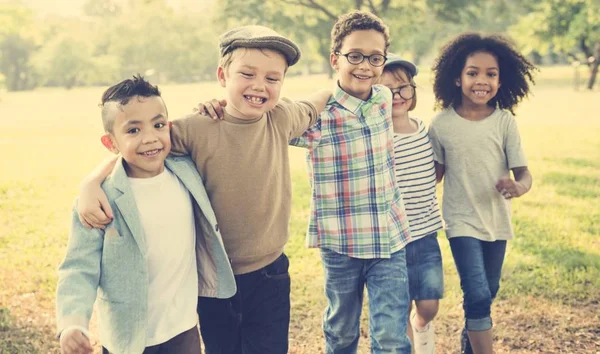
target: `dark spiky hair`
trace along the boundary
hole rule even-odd
[[[129,102],[131,98],[136,96],[147,97],[156,96],[161,97],[161,94],[157,86],[152,85],[139,74],[133,76],[133,79],[126,79],[108,88],[102,95],[101,102],[103,126],[106,132],[112,132],[114,121],[114,117],[108,113],[107,105],[106,104],[110,102],[116,102],[121,105],[125,105]]]
[[[538,69],[516,50],[509,39],[501,35],[484,35],[477,33],[464,33],[455,38],[445,45],[436,59],[432,69],[434,73],[434,92],[436,100],[436,108],[458,107],[461,103],[462,97],[461,88],[456,86],[456,80],[459,79],[467,59],[470,55],[480,52],[489,53],[497,59],[499,67],[499,79],[501,84],[495,97],[487,103],[491,106],[509,110],[514,115],[513,109],[520,101],[530,93],[530,83],[534,84],[533,74]]]

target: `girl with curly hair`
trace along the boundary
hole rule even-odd
[[[514,238],[511,223],[511,199],[519,197],[528,192],[532,185],[532,176],[528,169],[517,125],[513,116],[516,105],[529,94],[535,68],[504,36],[464,33],[450,41],[441,51],[433,66],[435,95],[438,107],[443,109],[432,121],[429,132],[433,148],[438,183],[444,178],[442,209],[446,232],[461,282],[465,323],[461,342],[462,353],[491,354],[493,349],[491,306],[498,291],[507,240]]]

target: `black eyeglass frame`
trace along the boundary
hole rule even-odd
[[[386,64],[387,58],[384,54],[379,54],[365,55],[359,52],[349,52],[345,54],[341,54],[340,52],[335,52],[334,54],[338,56],[344,56],[350,64],[357,65],[361,64],[366,58],[370,65],[371,65],[375,67],[380,67]],[[382,57],[383,59],[382,63],[380,65],[374,64],[371,60],[372,57]],[[360,61],[356,62],[352,62],[349,57],[349,56],[354,54],[355,55],[360,55],[361,59]]]
[[[406,100],[409,100],[415,97],[416,93],[416,85],[412,84],[407,84],[394,88],[389,88],[392,93],[392,97],[394,97],[397,93],[402,99]],[[412,96],[408,97],[404,97],[402,94],[402,90],[408,87],[412,87]]]

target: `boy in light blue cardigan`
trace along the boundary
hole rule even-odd
[[[200,177],[192,161],[185,157],[168,157],[171,146],[167,110],[157,88],[138,76],[108,88],[102,99],[102,118],[106,133],[101,140],[108,149],[121,155],[111,175],[102,185],[114,213],[114,220],[104,229],[88,229],[79,221],[75,204],[66,256],[59,269],[57,292],[57,327],[62,353],[91,353],[88,326],[94,303],[97,299],[99,337],[105,353],[168,353],[201,354],[196,311],[198,296],[228,298],[236,293],[234,276],[219,233],[216,219]]]

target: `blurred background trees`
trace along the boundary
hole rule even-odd
[[[11,91],[28,90],[40,86],[55,86],[69,88],[77,86],[105,85],[138,72],[151,77],[154,82],[194,82],[214,79],[218,58],[217,43],[219,34],[231,27],[246,24],[260,24],[270,26],[299,43],[303,52],[303,60],[289,71],[291,75],[322,73],[331,73],[329,64],[330,30],[338,15],[354,9],[368,10],[383,18],[390,28],[392,39],[391,50],[413,60],[420,65],[429,66],[440,45],[450,37],[464,31],[499,32],[509,34],[532,60],[539,64],[563,64],[577,62],[589,67],[588,88],[593,88],[600,60],[600,0],[341,0],[335,1],[317,0],[70,0],[62,3],[69,5],[69,12],[48,8],[50,3],[43,0],[0,0],[0,85]]]

